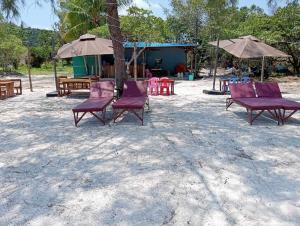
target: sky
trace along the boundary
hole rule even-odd
[[[25,6],[20,7],[21,17],[16,21],[19,25],[22,22],[29,27],[45,29],[52,29],[53,23],[57,22],[57,18],[53,12],[50,3],[46,1],[44,3],[42,0],[42,5],[40,6],[35,3],[36,0],[25,0]],[[133,0],[135,5],[142,8],[151,9],[156,16],[165,17],[163,8],[170,8],[169,4],[169,0]],[[271,13],[271,11],[267,5],[267,0],[239,0],[239,7],[245,6],[249,6],[253,4],[257,5],[264,9],[266,13]],[[124,15],[126,13],[126,9],[121,9],[120,14]]]

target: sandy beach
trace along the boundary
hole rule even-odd
[[[133,116],[128,115],[115,124],[111,122],[103,126],[93,117],[86,117],[77,129],[74,125],[71,108],[84,100],[82,98],[62,97],[46,98],[46,93],[54,90],[53,78],[48,76],[35,76],[33,82],[34,92],[29,92],[27,78],[24,78],[24,95],[0,101],[0,225],[206,225],[215,226],[240,225],[255,226],[266,225],[295,226],[300,224],[300,112],[296,113],[286,125],[278,127],[276,122],[265,117],[258,118],[251,127],[248,123],[246,110],[236,105],[225,111],[225,96],[212,96],[201,93],[203,89],[212,88],[212,79],[192,81],[176,81],[174,96],[150,96],[150,110],[146,113],[143,127]],[[300,101],[299,79],[280,82],[284,97]],[[107,114],[111,117],[111,107]]]

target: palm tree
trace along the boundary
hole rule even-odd
[[[67,1],[59,1],[59,9],[57,10],[57,14],[60,19],[60,27],[61,35],[64,41],[68,42],[73,40],[84,33],[86,33],[90,30],[103,25],[106,23],[105,16],[106,7],[105,0],[88,0],[84,1],[80,0],[71,0]]]
[[[2,12],[6,15],[3,15],[7,18],[14,17],[18,17],[19,15],[19,6],[24,4],[25,1],[23,0],[0,0],[0,6],[1,12]]]
[[[106,0],[107,4],[107,22],[112,41],[113,45],[115,60],[115,72],[116,84],[119,96],[122,93],[123,81],[127,79],[126,75],[125,64],[125,51],[123,45],[124,38],[121,32],[120,23],[118,12],[118,4],[117,0]],[[123,0],[118,3],[127,4],[131,1],[128,0]]]
[[[111,37],[113,44],[115,59],[115,72],[117,89],[121,91],[123,82],[126,78],[124,53],[125,53],[123,45],[123,37],[121,32],[118,11],[118,6],[128,4],[132,1],[130,0],[106,0],[107,6],[107,21]],[[25,0],[0,0],[0,7],[3,12],[6,12],[6,17],[10,16],[17,17],[19,16],[19,11],[18,7],[20,4],[24,4]],[[49,0],[54,4],[55,0]]]

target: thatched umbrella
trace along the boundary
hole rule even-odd
[[[111,40],[99,38],[94,35],[89,34],[85,34],[85,35],[80,36],[80,38],[64,45],[59,49],[55,58],[59,59],[63,59],[70,58],[77,56],[99,56],[109,54],[113,54],[112,42]],[[85,65],[86,67],[86,63],[85,61]]]
[[[228,40],[223,40],[219,42],[222,44],[219,44],[220,48],[224,49],[224,50],[238,58],[245,59],[258,58],[262,58],[262,62],[261,81],[263,81],[264,73],[264,65],[265,57],[289,57],[289,55],[273,47],[266,44],[255,37],[253,36],[243,36],[238,39]],[[210,45],[215,45],[215,43],[211,41]],[[231,44],[228,42],[232,42]]]

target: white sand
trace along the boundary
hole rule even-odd
[[[34,80],[34,93],[25,90],[24,95],[0,102],[0,225],[209,225],[213,226],[232,225],[300,225],[300,112],[284,126],[277,126],[274,121],[261,117],[251,127],[247,122],[245,109],[233,105],[229,111],[225,111],[225,97],[202,95],[202,90],[211,86],[211,80],[188,82],[179,81],[174,88],[177,95],[169,97],[150,97],[151,111],[145,115],[145,126],[140,126],[134,117],[126,117],[120,123],[103,126],[91,116],[82,121],[79,128],[74,127],[71,108],[83,99],[65,98],[46,98],[45,93],[53,89],[52,79],[40,77]],[[281,88],[288,92],[285,96],[300,101],[299,83],[284,83]]]

